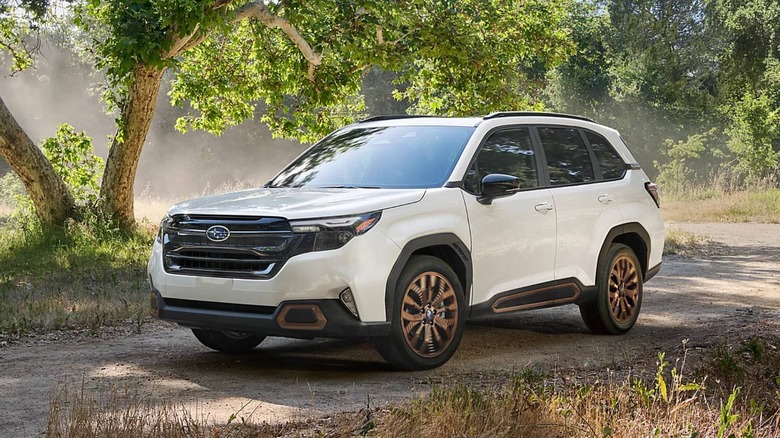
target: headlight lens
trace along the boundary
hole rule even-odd
[[[322,251],[336,249],[342,247],[353,238],[364,234],[374,227],[381,217],[381,211],[352,216],[293,221],[289,222],[294,233],[305,235],[298,247],[297,253],[313,251]]]

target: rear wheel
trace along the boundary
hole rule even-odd
[[[623,334],[630,330],[636,322],[641,308],[643,288],[643,275],[637,257],[631,248],[623,244],[613,244],[608,251],[605,264],[599,267],[597,279],[597,296],[595,301],[580,305],[580,311],[584,322],[592,332],[603,334]]]
[[[403,370],[420,370],[434,368],[442,365],[450,359],[459,345],[465,324],[465,305],[463,289],[457,276],[450,266],[440,259],[430,256],[413,256],[400,275],[395,293],[390,336],[375,339],[375,345],[381,356],[390,364]]]
[[[262,342],[266,336],[235,332],[231,332],[208,329],[191,329],[195,336],[202,344],[210,348],[224,353],[235,354],[240,354],[249,352]]]

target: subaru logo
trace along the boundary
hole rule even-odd
[[[207,229],[206,233],[206,237],[210,240],[216,242],[220,242],[224,241],[228,239],[230,235],[230,231],[224,226],[220,225],[215,225]]]

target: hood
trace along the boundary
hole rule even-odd
[[[194,214],[283,217],[289,219],[302,219],[350,215],[380,210],[418,202],[425,193],[426,189],[395,189],[325,188],[259,188],[198,198],[177,204],[169,209],[168,214]]]

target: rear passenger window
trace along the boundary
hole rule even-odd
[[[488,174],[504,174],[518,177],[520,181],[520,189],[534,188],[539,186],[535,158],[529,128],[513,128],[499,131],[490,135],[481,148],[474,163],[467,173],[464,182],[464,188],[473,193],[478,193],[481,179]]]
[[[538,131],[546,158],[551,185],[560,185],[594,181],[593,167],[589,152],[580,134],[578,129],[562,127],[538,127]]]
[[[601,135],[588,131],[584,131],[598,162],[604,179],[617,179],[622,177],[626,171],[626,167],[625,163],[609,142]]]

